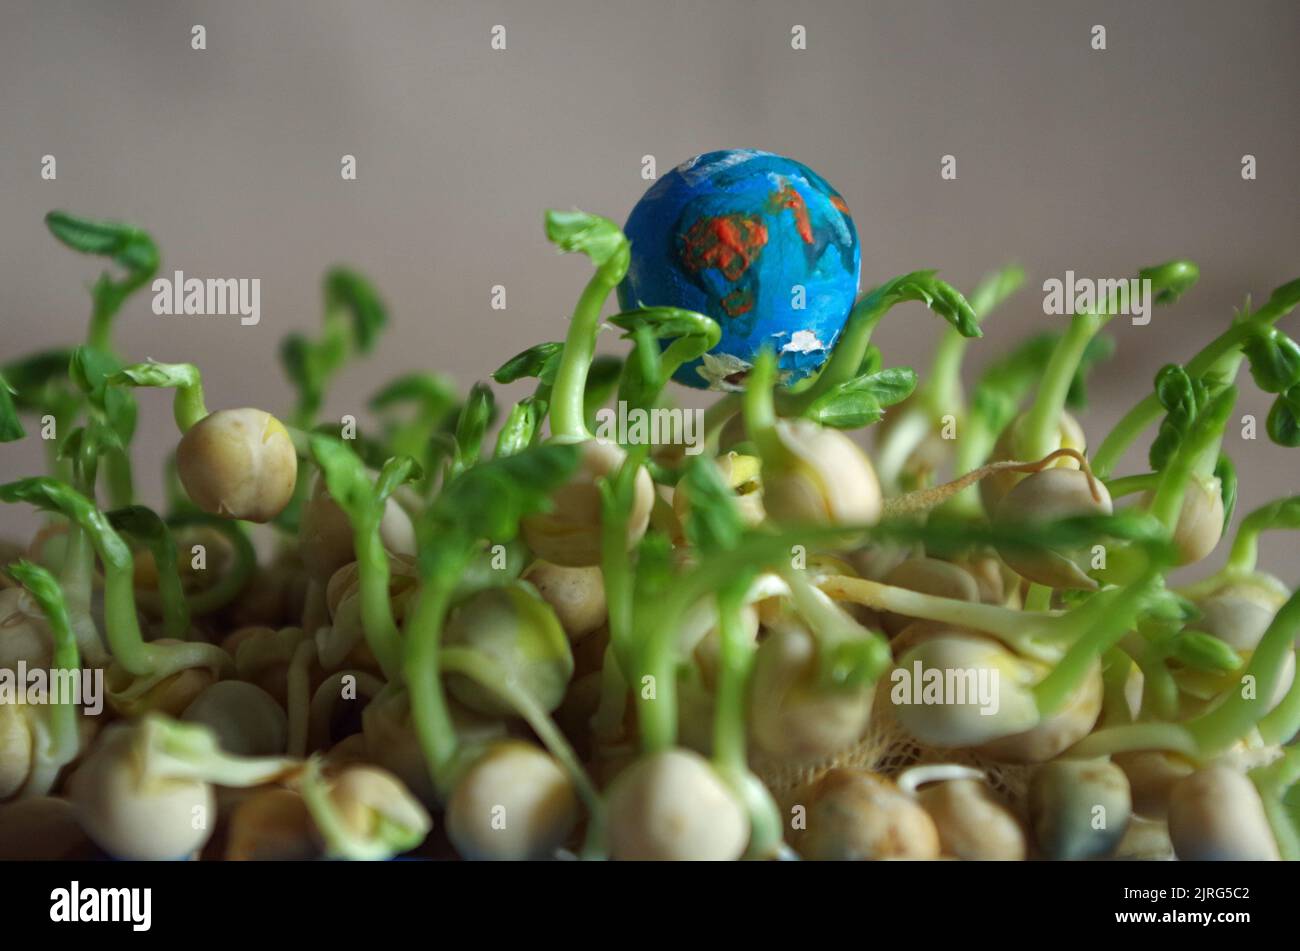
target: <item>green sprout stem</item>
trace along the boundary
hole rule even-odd
[[[94,574],[94,550],[89,534],[73,521],[68,527],[67,542],[59,578],[70,620],[81,654],[92,667],[105,667],[109,660],[92,613]]]
[[[152,556],[157,570],[158,592],[162,607],[164,636],[180,641],[191,637],[191,621],[190,608],[185,596],[178,567],[176,546],[169,528],[156,514],[141,505],[108,513],[109,522],[118,530],[133,534],[143,543]]]
[[[1154,490],[1160,484],[1160,474],[1149,472],[1113,479],[1106,481],[1106,487],[1112,499],[1120,498],[1132,494]]]
[[[676,745],[678,725],[675,637],[686,607],[677,599],[669,599],[668,604],[647,606],[638,619],[640,628],[650,632],[635,657],[632,668],[634,679],[632,684],[638,703],[638,717],[643,751],[648,755],[668,750]]]
[[[1150,641],[1135,633],[1125,636],[1120,645],[1138,666],[1143,675],[1143,688],[1141,712],[1144,716],[1150,715],[1169,720],[1177,717],[1179,706],[1179,688],[1166,662],[1165,656]]]
[[[809,407],[817,398],[856,376],[866,354],[874,329],[888,311],[890,305],[882,305],[880,300],[872,294],[867,294],[855,305],[825,367],[812,383],[797,393],[783,394],[782,409],[786,415],[799,415]]]
[[[424,580],[407,620],[404,640],[403,673],[409,696],[413,724],[435,788],[444,797],[454,784],[459,742],[441,680],[441,637],[452,594],[465,559],[452,557],[439,562]]]
[[[386,461],[375,482],[371,484],[361,461],[353,451],[342,443],[324,436],[313,436],[311,442],[313,456],[321,467],[330,494],[347,515],[353,526],[355,552],[357,561],[362,625],[367,642],[387,679],[392,681],[400,678],[402,649],[400,636],[393,613],[389,588],[391,575],[389,556],[382,543],[381,526],[389,499],[398,487],[419,475],[418,467],[411,457],[395,457]]]
[[[857,688],[872,685],[891,667],[892,659],[887,640],[859,625],[795,569],[787,569],[780,574],[789,585],[794,604],[817,638],[821,682],[828,689]]]
[[[401,639],[393,613],[389,588],[390,574],[389,556],[380,539],[380,518],[371,514],[357,521],[355,546],[359,571],[359,592],[363,627],[367,641],[387,680],[400,678]]]
[[[721,647],[716,696],[716,708],[713,733],[714,761],[718,769],[747,770],[745,712],[746,689],[753,661],[753,650],[744,633],[741,615],[748,579],[743,577],[736,583],[720,591],[717,600]]]
[[[634,594],[632,565],[625,550],[626,546],[629,500],[634,489],[633,481],[642,453],[634,449],[624,461],[613,481],[602,480],[600,487],[602,498],[602,576],[605,587],[611,650],[622,669],[629,669],[633,653]]]
[[[1285,804],[1284,797],[1300,779],[1300,747],[1290,747],[1283,751],[1281,758],[1267,765],[1251,771],[1248,775],[1258,790],[1271,828],[1278,846],[1280,858],[1285,861],[1300,861],[1300,831]]]
[[[717,603],[721,646],[713,730],[713,761],[715,769],[729,784],[745,805],[749,814],[751,831],[748,855],[755,858],[769,858],[779,850],[783,839],[781,815],[770,794],[749,768],[746,750],[746,709],[749,682],[754,662],[754,646],[745,633],[741,614],[749,585],[749,576],[741,575],[736,581],[718,592]]]
[[[1103,703],[1099,726],[1109,727],[1131,723],[1132,718],[1128,703],[1126,692],[1130,672],[1134,667],[1134,662],[1126,651],[1117,647],[1106,652],[1102,659]]]
[[[1061,654],[1055,643],[1066,642],[1081,633],[1073,615],[1057,611],[1032,612],[930,595],[865,579],[847,576],[830,576],[818,579],[817,586],[833,598],[865,606],[877,610],[979,631],[992,635],[1021,653],[1044,660],[1056,660]]]
[[[769,348],[764,348],[758,355],[746,382],[743,405],[746,429],[749,437],[756,445],[765,467],[780,468],[788,463],[790,454],[781,441],[776,431],[776,414],[772,391],[776,370],[776,357]]]
[[[200,371],[192,364],[164,364],[151,361],[126,367],[108,379],[110,384],[137,387],[170,388],[175,390],[173,401],[173,415],[175,423],[182,434],[208,415]]]
[[[64,596],[55,578],[46,568],[24,560],[7,566],[8,573],[28,590],[40,607],[49,626],[54,647],[52,664],[54,671],[65,676],[64,681],[81,677],[81,660],[76,639],[72,631]],[[76,699],[56,694],[50,701],[45,717],[48,743],[36,745],[33,768],[23,789],[23,796],[44,796],[52,789],[60,771],[80,753],[80,738],[77,726],[78,708]]]
[[[1072,318],[1068,327],[1045,369],[1035,398],[1016,434],[1016,455],[1021,458],[1041,458],[1060,446],[1059,430],[1061,417],[1073,379],[1089,343],[1111,318],[1107,315],[1091,314],[1078,314]]]
[[[1228,386],[1210,402],[1198,418],[1193,432],[1176,451],[1161,473],[1149,509],[1172,536],[1181,514],[1185,494],[1192,478],[1203,470],[1208,459],[1211,470],[1218,455],[1226,425],[1237,395],[1236,387]]]
[[[625,237],[621,250],[612,254],[607,261],[599,265],[581,295],[573,313],[551,395],[551,436],[563,440],[578,441],[590,438],[585,421],[585,399],[587,375],[594,355],[601,310],[607,298],[622,279],[627,267],[628,253]]]
[[[1225,577],[1245,576],[1255,572],[1258,562],[1259,538],[1264,531],[1281,528],[1300,528],[1300,495],[1271,502],[1251,512],[1241,521],[1226,563],[1221,573]]]
[[[1117,644],[1131,628],[1150,594],[1159,582],[1159,575],[1151,568],[1143,578],[1119,591],[1103,591],[1092,597],[1070,618],[1073,623],[1087,628],[1086,632],[1071,643],[1065,654],[1042,681],[1032,689],[1040,716],[1047,717],[1061,709],[1077,691],[1098,659]]]
[[[1296,677],[1293,681],[1282,701],[1259,721],[1258,728],[1261,737],[1267,744],[1285,744],[1300,734],[1300,677]]]

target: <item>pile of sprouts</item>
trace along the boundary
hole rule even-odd
[[[1087,371],[1110,352],[1105,304],[1014,348],[965,388],[961,360],[984,319],[1024,282],[1019,268],[998,270],[966,296],[925,270],[890,279],[859,299],[820,374],[788,387],[764,350],[704,414],[705,452],[594,436],[598,410],[672,410],[672,374],[718,344],[719,325],[699,313],[652,306],[601,317],[629,264],[629,241],[609,219],[574,211],[546,214],[546,238],[594,266],[562,339],[526,348],[491,374],[496,385],[532,381],[530,395],[501,408],[489,381],[460,393],[445,377],[419,369],[374,388],[359,426],[322,418],[328,388],[342,366],[371,352],[389,320],[381,295],[354,270],[329,271],[319,336],[289,335],[279,354],[298,399],[276,415],[205,391],[198,365],[132,360],[113,345],[114,317],[160,268],[159,250],[140,228],[52,212],[46,224],[64,246],[107,259],[83,344],[15,359],[0,367],[0,441],[43,438],[47,471],[0,485],[0,503],[41,512],[39,531],[0,544],[0,857],[155,859],[915,859],[1299,859],[1300,687],[1294,674],[1300,598],[1256,563],[1261,532],[1300,528],[1300,496],[1254,509],[1226,539],[1238,488],[1224,439],[1245,377],[1276,398],[1266,428],[1274,443],[1300,446],[1300,347],[1276,326],[1300,301],[1300,280],[1243,309],[1186,362],[1159,367],[1152,390],[1108,433],[1089,432],[1084,416]],[[161,506],[144,505],[134,491],[136,401],[171,396],[177,433]],[[946,321],[929,376],[885,364],[871,334],[886,313],[918,301]],[[1175,261],[1141,271],[1160,305],[1174,305],[1197,281],[1196,265]],[[104,703],[30,683],[90,683],[101,672]],[[1224,567],[1178,585],[1170,577],[1224,549]],[[625,356],[596,354],[602,326],[622,332]],[[1131,447],[1149,446],[1141,472],[1115,472]]]

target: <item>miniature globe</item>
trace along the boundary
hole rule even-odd
[[[675,168],[652,186],[633,209],[623,230],[631,242],[631,265],[617,292],[622,309],[666,305],[703,313],[720,323],[721,342],[702,358],[683,365],[674,378],[692,387],[739,390],[759,351],[769,345],[777,355],[781,381],[789,386],[816,371],[826,360],[851,311],[858,289],[861,250],[847,204],[830,184],[806,166],[782,156],[754,150],[725,150],[698,155]]]

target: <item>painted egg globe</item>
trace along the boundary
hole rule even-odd
[[[719,345],[699,359],[683,365],[674,378],[692,387],[737,390],[761,349],[769,345],[777,355],[780,378],[788,386],[814,373],[825,362],[852,309],[859,286],[860,250],[854,222],[842,197],[826,180],[799,162],[775,154],[753,150],[725,150],[696,155],[659,179],[633,208],[624,230],[631,243],[631,263],[617,294],[622,309],[667,305],[703,313],[719,323],[722,333]]]

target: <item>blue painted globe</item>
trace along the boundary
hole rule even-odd
[[[755,150],[724,150],[699,155],[678,166],[651,187],[632,210],[624,230],[631,243],[631,264],[618,292],[620,307],[671,306],[700,312],[717,320],[723,333],[719,344],[702,358],[682,366],[674,378],[690,386],[724,390],[739,389],[758,352],[767,344],[777,353],[781,380],[789,386],[816,371],[826,360],[849,315],[857,293],[860,268],[860,247],[849,209],[835,188],[806,166],[782,156]]]

